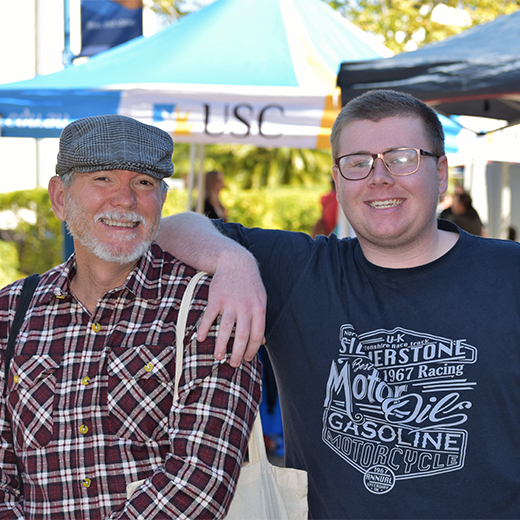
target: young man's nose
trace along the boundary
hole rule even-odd
[[[393,184],[395,180],[393,175],[389,171],[385,165],[382,158],[378,157],[373,163],[371,172],[367,180],[369,184],[381,184],[379,183]]]

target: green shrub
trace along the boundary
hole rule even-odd
[[[320,217],[320,197],[331,188],[327,185],[303,186],[281,186],[274,188],[267,188],[242,190],[232,185],[222,191],[221,196],[222,203],[228,210],[229,221],[240,223],[247,227],[261,227],[273,229],[280,229],[310,233],[313,224]],[[163,211],[164,216],[186,211],[188,197],[186,190],[170,190]],[[197,201],[195,195],[193,201]]]
[[[186,189],[181,190],[179,189],[172,189],[168,191],[167,198],[163,207],[162,215],[165,216],[176,214],[187,210],[188,194]]]
[[[21,277],[35,272],[42,273],[62,261],[61,242],[61,224],[52,211],[47,189],[41,188],[31,190],[26,190],[0,194],[0,211],[9,211],[17,223],[16,228],[11,231],[18,254],[18,267]]]
[[[18,254],[15,243],[10,242],[0,241],[0,287],[3,287],[19,278],[19,269]]]

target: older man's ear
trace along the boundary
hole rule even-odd
[[[61,221],[66,221],[65,214],[64,206],[65,192],[65,186],[61,178],[57,175],[52,177],[49,182],[48,189],[50,199],[53,211],[58,219]]]

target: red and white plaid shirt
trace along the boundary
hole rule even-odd
[[[214,360],[216,324],[205,342],[196,342],[196,326],[207,302],[209,277],[203,277],[196,288],[186,326],[184,363],[179,400],[173,403],[176,320],[183,292],[195,271],[153,245],[121,287],[106,292],[91,315],[70,292],[70,284],[75,272],[74,258],[42,275],[18,338],[4,398],[3,362],[7,339],[21,291],[21,282],[16,282],[0,291],[0,348],[2,355],[0,394],[0,518],[51,519],[143,519],[220,518],[225,515],[234,490],[261,395],[261,371],[257,360],[234,369],[227,363]],[[13,444],[23,474],[24,496],[19,497]],[[127,485],[146,479],[127,500]]]

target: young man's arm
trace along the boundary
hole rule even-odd
[[[158,240],[160,246],[188,265],[214,275],[210,290],[208,305],[199,328],[199,339],[204,340],[211,325],[219,314],[222,316],[220,328],[216,344],[215,355],[217,359],[223,359],[228,341],[234,325],[236,325],[233,353],[230,359],[231,366],[238,366],[243,358],[248,361],[254,357],[264,339],[266,300],[266,294],[255,259],[252,254],[232,240],[222,235],[205,216],[194,213],[182,213],[162,219]]]

